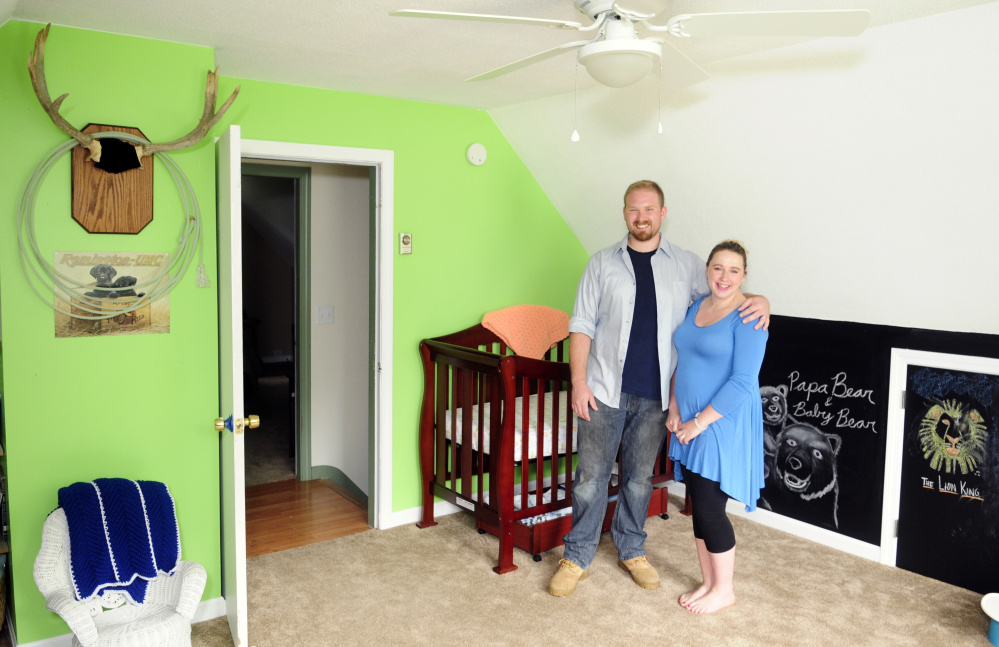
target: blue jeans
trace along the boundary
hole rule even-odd
[[[647,536],[643,529],[652,492],[651,479],[656,459],[666,435],[666,414],[661,401],[622,393],[620,409],[597,400],[598,411],[590,410],[590,421],[578,419],[578,460],[573,487],[573,528],[564,538],[564,557],[585,569],[591,564],[596,552],[606,511],[609,481],[619,448],[622,452],[619,472],[620,488],[611,528],[611,535],[622,561],[645,555],[644,542]]]

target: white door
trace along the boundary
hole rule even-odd
[[[239,126],[230,126],[217,143],[218,256],[220,375],[220,416],[228,420],[229,427],[220,431],[221,462],[222,550],[223,590],[233,642],[238,647],[248,646],[246,561],[244,443],[242,432],[244,424],[242,331],[241,240],[241,167]]]

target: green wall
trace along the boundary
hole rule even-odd
[[[0,269],[3,322],[3,362],[13,586],[18,642],[31,642],[68,632],[65,623],[47,610],[31,576],[44,519],[56,506],[58,488],[77,481],[111,476],[167,482],[176,500],[184,558],[204,564],[209,574],[205,599],[221,596],[219,547],[218,436],[212,426],[218,410],[217,289],[195,287],[195,266],[170,294],[170,334],[55,339],[53,311],[32,292],[19,265],[16,212],[21,189],[46,154],[68,139],[46,115],[33,94],[26,63],[41,24],[9,22],[0,29],[0,129],[4,134],[0,171]],[[45,62],[51,98],[69,92],[61,113],[79,129],[91,122],[138,127],[153,141],[170,141],[192,129],[202,113],[206,72],[214,63],[210,49],[55,26],[51,29]],[[184,217],[178,194],[165,166],[154,163],[154,220],[138,235],[87,234],[71,217],[69,155],[49,173],[35,207],[36,237],[51,263],[53,251],[173,252]],[[214,150],[210,142],[172,155],[192,183],[204,216],[205,264],[215,282]]]
[[[66,626],[45,607],[30,576],[42,522],[55,505],[57,488],[72,482],[113,475],[166,481],[176,497],[185,558],[203,563],[210,573],[204,599],[220,596],[218,444],[210,423],[218,413],[216,290],[194,287],[194,267],[171,295],[171,333],[164,335],[54,340],[52,311],[29,290],[18,261],[15,212],[20,189],[46,153],[67,140],[43,113],[31,89],[25,65],[39,24],[12,22],[0,27],[0,126],[7,135],[0,164],[0,308],[3,314],[3,356],[14,585],[18,639],[22,644],[67,632]],[[240,124],[243,138],[393,150],[395,165],[393,238],[403,231],[414,234],[414,254],[394,257],[393,511],[406,510],[420,505],[417,434],[422,382],[418,341],[477,323],[486,311],[523,302],[571,309],[577,282],[588,255],[485,111],[224,77],[222,69],[221,99],[241,84],[242,92],[216,132],[230,124]],[[151,140],[169,141],[190,129],[203,104],[205,71],[212,66],[212,50],[54,26],[46,58],[50,93],[70,92],[62,113],[78,128],[92,122],[140,127]],[[38,237],[46,250],[168,251],[174,248],[180,208],[170,177],[157,162],[154,223],[137,236],[88,235],[69,218],[69,164],[66,160],[51,173],[36,211]],[[215,281],[214,151],[209,143],[172,155],[194,184],[204,217],[208,274]],[[467,163],[463,152],[473,141],[486,145],[489,160],[478,168]]]
[[[571,311],[576,285],[587,258],[585,250],[486,112],[448,106],[239,79],[224,79],[219,94],[226,97],[237,84],[241,86],[240,96],[223,121],[240,125],[242,138],[395,151],[394,240],[400,231],[413,234],[413,255],[394,256],[393,457],[393,511],[405,510],[420,505],[417,433],[423,381],[417,345],[422,338],[449,333],[479,322],[486,311],[521,303],[543,304]],[[477,167],[466,162],[465,149],[473,142],[483,143],[488,152],[486,164]]]

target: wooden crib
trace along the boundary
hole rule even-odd
[[[571,408],[571,391],[567,338],[561,341],[540,360],[509,354],[506,345],[493,333],[480,324],[453,334],[421,341],[420,348],[424,371],[425,387],[420,421],[419,444],[423,500],[420,528],[434,526],[434,502],[436,496],[474,515],[478,528],[499,537],[499,558],[494,571],[501,574],[516,570],[512,555],[515,546],[531,553],[538,562],[541,553],[562,544],[562,537],[571,529],[572,483],[576,425]],[[666,518],[667,494],[664,484],[674,476],[665,445],[656,462],[648,516],[659,514]],[[612,480],[604,531],[610,527],[618,489],[616,475]]]

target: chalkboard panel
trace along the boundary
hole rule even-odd
[[[760,501],[775,512],[871,544],[880,545],[885,464],[891,353],[893,348],[984,357],[999,358],[999,336],[976,333],[962,333],[780,316],[771,318],[770,335],[760,377],[765,419],[770,416],[766,429],[768,478]],[[988,504],[999,508],[999,494]],[[993,457],[993,465],[999,465],[999,457]]]
[[[982,593],[994,591],[999,580],[999,399],[999,376],[986,374],[909,365],[907,375],[905,415],[896,563],[899,567]]]
[[[873,544],[879,544],[886,443],[887,367],[883,361],[883,339],[865,325],[802,319],[778,319],[773,322],[760,378],[765,424],[766,481],[759,507]]]

